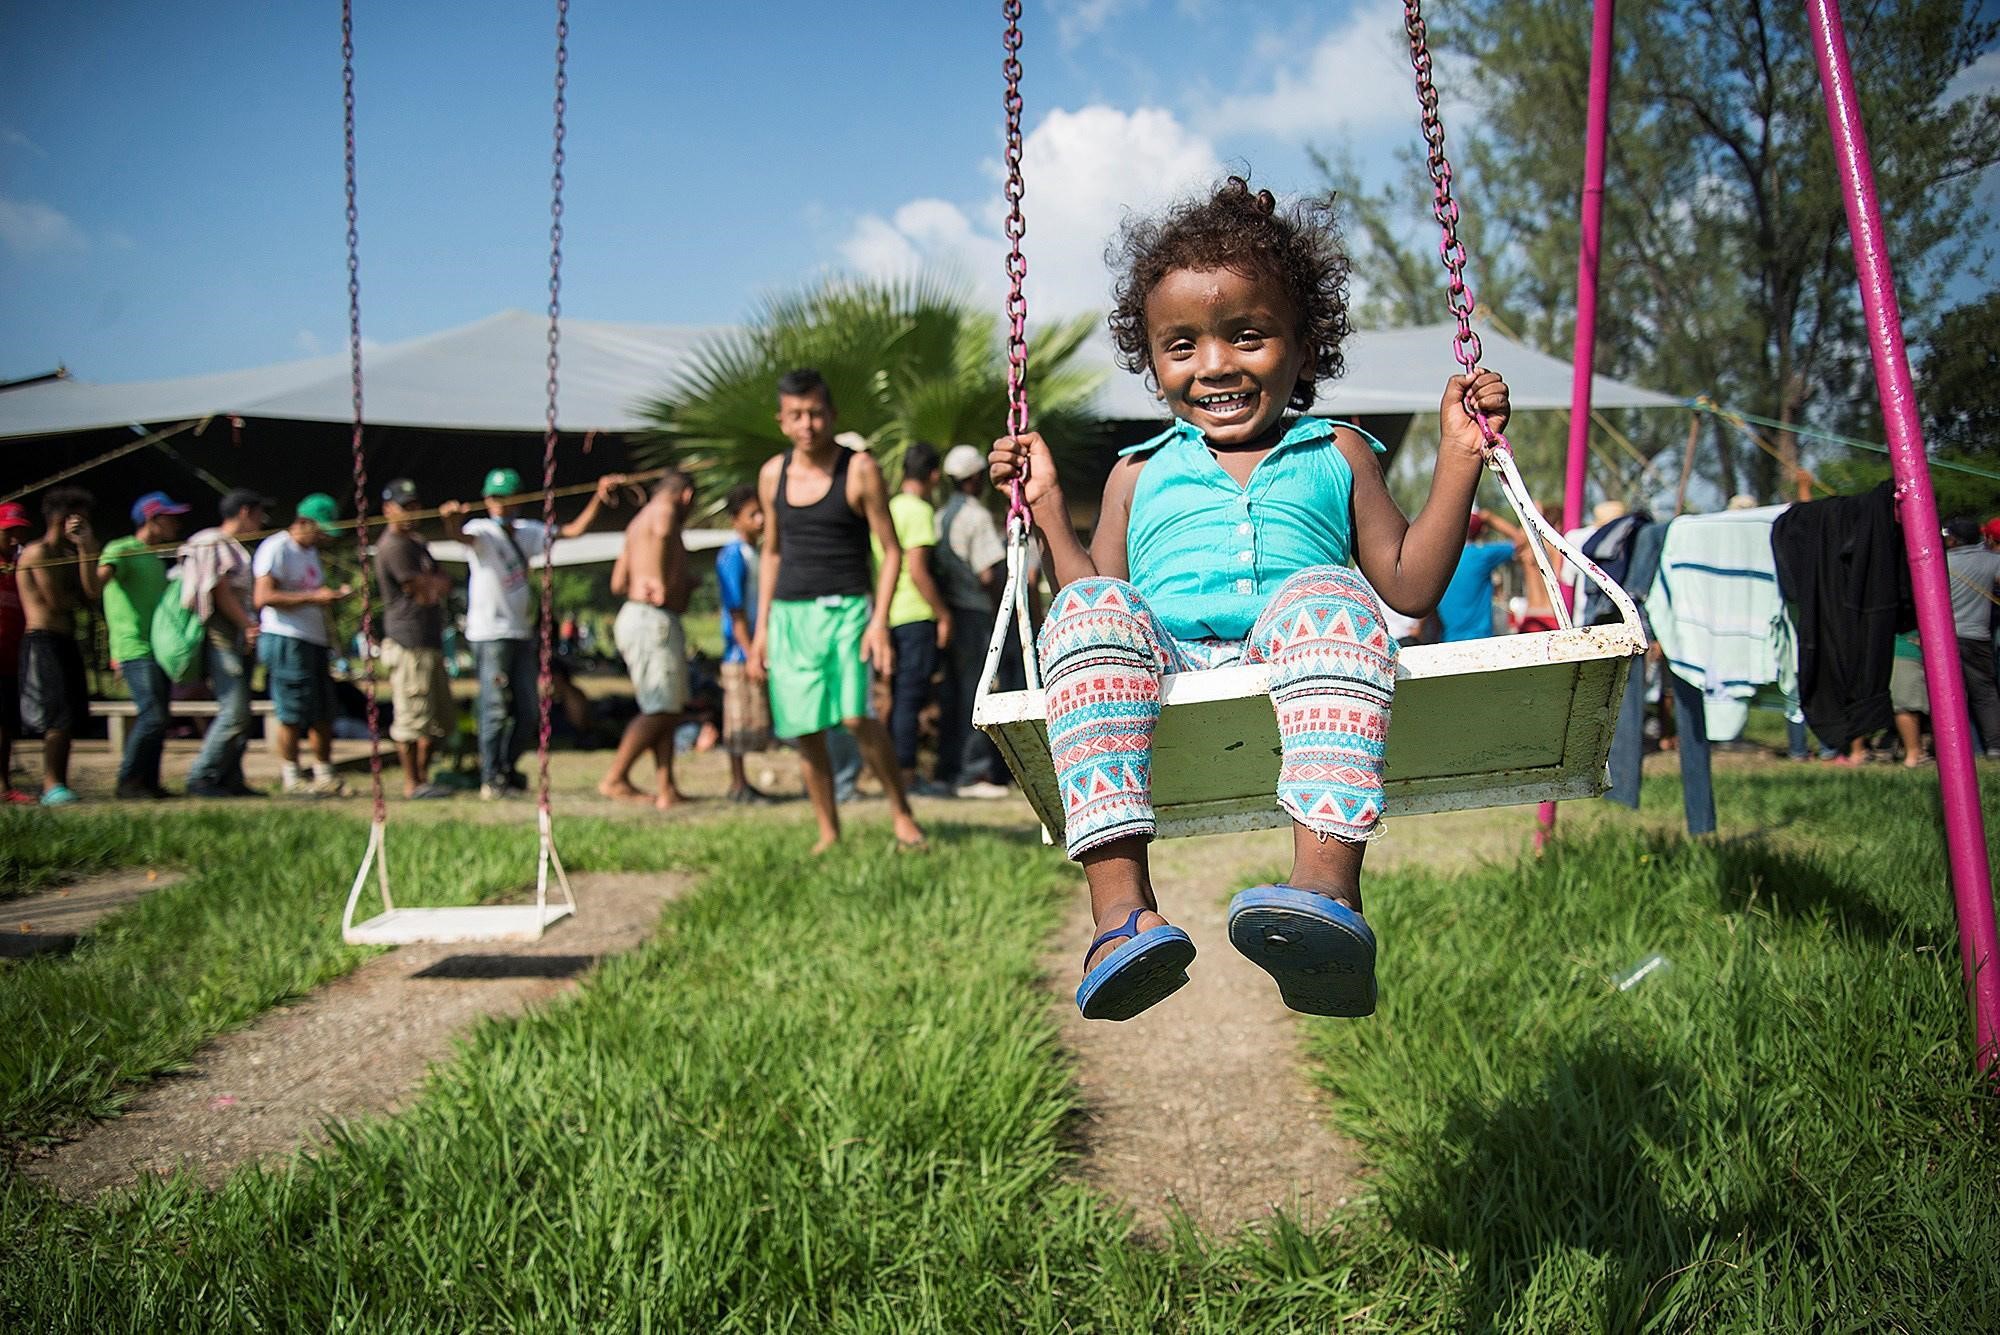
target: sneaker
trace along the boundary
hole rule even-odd
[[[116,785],[115,796],[121,800],[157,800],[167,795],[163,789],[135,781],[121,781]]]
[[[41,806],[56,806],[76,803],[81,799],[67,785],[59,785],[43,791],[38,800]]]
[[[253,788],[239,778],[231,781],[222,786],[228,796],[243,798],[255,798],[267,796],[266,790]]]
[[[282,792],[287,796],[316,796],[312,779],[304,774],[295,776],[287,775],[282,779]]]
[[[230,799],[240,796],[235,790],[227,786],[201,781],[190,780],[185,790],[187,797],[210,799]]]
[[[771,794],[762,791],[752,786],[732,790],[727,795],[727,800],[734,804],[765,805],[774,803],[779,800]]]
[[[509,790],[517,792],[525,792],[529,787],[528,777],[519,771],[509,771],[505,777],[505,785]]]
[[[432,800],[448,798],[453,796],[453,790],[442,785],[427,782],[418,786],[406,796],[410,800]]]
[[[9,788],[4,794],[0,794],[0,802],[15,805],[36,805],[40,801],[36,795],[21,790]]]
[[[956,790],[956,796],[963,799],[986,800],[1006,799],[1013,796],[1013,790],[1004,785],[982,780],[960,785]]]
[[[514,791],[505,784],[482,783],[479,792],[481,801],[502,801],[511,799],[514,795]]]
[[[346,784],[337,774],[329,774],[323,777],[315,777],[309,781],[309,789],[315,796],[332,797],[346,796],[348,790]]]
[[[922,797],[950,799],[958,796],[959,790],[952,786],[925,779],[917,779],[910,786],[911,795]]]

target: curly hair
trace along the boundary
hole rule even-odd
[[[1275,280],[1283,287],[1300,319],[1296,333],[1311,354],[1287,405],[1300,412],[1313,406],[1317,382],[1336,378],[1345,371],[1341,347],[1350,332],[1347,287],[1351,264],[1341,242],[1332,198],[1305,197],[1283,212],[1269,190],[1252,190],[1244,177],[1231,176],[1206,197],[1185,201],[1157,217],[1128,219],[1107,255],[1107,264],[1121,275],[1114,287],[1114,308],[1107,321],[1121,366],[1130,371],[1151,374],[1151,352],[1145,313],[1147,297],[1169,272],[1182,269],[1228,269],[1250,276]]]

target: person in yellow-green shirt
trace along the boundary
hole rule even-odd
[[[889,606],[888,621],[894,647],[894,664],[890,679],[892,701],[890,729],[906,791],[925,796],[955,797],[955,790],[943,784],[916,779],[920,713],[933,700],[933,683],[953,630],[951,609],[937,581],[933,561],[937,543],[936,511],[930,499],[942,476],[938,448],[929,442],[917,441],[908,446],[903,456],[903,482],[887,504],[904,560]]]
[[[150,632],[155,611],[167,585],[167,569],[156,549],[171,546],[179,536],[180,519],[190,508],[157,490],[140,497],[130,510],[136,532],[106,544],[100,556],[97,574],[102,588],[110,654],[129,690],[137,711],[121,760],[115,792],[118,798],[150,800],[169,796],[161,784],[161,764],[169,717],[170,681],[154,659]]]

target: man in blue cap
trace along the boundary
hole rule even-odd
[[[465,637],[473,647],[479,682],[479,722],[482,800],[497,800],[527,787],[515,765],[539,726],[536,686],[540,655],[530,615],[529,564],[546,554],[555,537],[574,538],[586,532],[603,505],[626,480],[620,475],[602,476],[584,511],[553,533],[539,520],[512,517],[513,499],[523,491],[520,475],[510,467],[490,470],[481,488],[485,517],[466,520],[470,507],[459,501],[446,501],[438,510],[450,537],[465,542],[471,555]]]
[[[155,552],[178,541],[180,519],[191,508],[156,490],[139,497],[130,510],[135,532],[106,544],[99,557],[98,576],[101,585],[110,655],[127,687],[137,712],[126,743],[117,778],[116,794],[119,799],[156,799],[170,796],[160,783],[163,748],[169,720],[170,681],[152,656],[151,631],[155,610],[167,586],[166,564]]]

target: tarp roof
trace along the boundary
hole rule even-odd
[[[463,327],[364,351],[367,419],[374,424],[440,429],[539,432],[544,427],[547,342],[545,316],[507,310]],[[98,385],[65,378],[0,392],[0,438],[40,436],[128,425],[151,426],[231,414],[255,418],[340,422],[352,418],[347,356],[339,354],[238,371],[169,380]],[[667,387],[703,339],[731,332],[726,326],[651,325],[564,319],[561,344],[561,424],[565,430],[639,431],[648,425],[637,416],[641,404]],[[1348,372],[1323,392],[1319,410],[1331,415],[1434,411],[1445,379],[1457,369],[1450,355],[1452,326],[1438,325],[1356,332],[1345,349]],[[1568,407],[1571,367],[1481,326],[1486,362],[1506,374],[1517,411]],[[1114,371],[1100,394],[1099,407],[1106,418],[1144,421],[1164,416],[1138,377]],[[1597,376],[1593,400],[1598,407],[1674,408],[1681,400]]]

